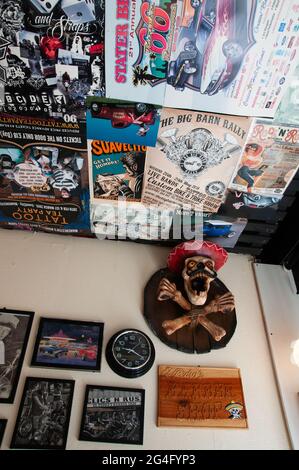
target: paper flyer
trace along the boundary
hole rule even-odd
[[[234,190],[241,191],[268,197],[277,197],[283,194],[299,167],[299,127],[275,124],[270,120],[261,120],[257,119],[254,124],[250,133],[243,153],[230,183],[230,188]]]
[[[273,117],[278,107],[298,61],[299,33],[299,6],[297,0],[163,0],[119,0],[106,5],[106,35],[107,39],[106,60],[110,65],[107,71],[107,96],[111,98],[123,98],[150,103],[154,103],[174,108],[183,108],[236,115]]]
[[[75,1],[71,0],[13,0],[1,0],[0,5],[0,80],[4,86],[4,97],[0,107],[1,112],[20,115],[52,117],[73,123],[85,118],[85,98],[89,95],[102,96],[105,92],[104,53],[104,0]]]
[[[81,124],[72,125],[48,119],[0,115],[0,226],[8,228],[18,228],[27,230],[66,234],[90,234],[88,168],[85,125]]]
[[[147,154],[142,202],[147,205],[156,205],[164,207],[179,207],[186,205],[198,210],[202,207],[204,212],[216,212],[223,201],[227,187],[240,156],[251,124],[250,118],[194,112],[164,108],[162,112],[157,147],[148,149]]]
[[[92,194],[92,202],[98,202],[108,200],[117,201],[120,197],[132,201],[140,201],[142,189],[146,151],[146,147],[142,146],[103,141],[99,140],[88,140],[88,146],[90,173],[90,183]]]
[[[162,105],[164,101],[168,63],[171,53],[177,8],[176,4],[177,0],[124,0],[117,0],[112,2],[106,2],[106,26],[105,30],[106,46],[105,54],[106,62],[110,66],[106,68],[106,97],[158,104]]]

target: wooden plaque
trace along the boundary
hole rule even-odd
[[[240,373],[239,369],[172,366],[159,366],[159,381],[158,426],[177,426],[210,427],[247,428],[247,419]]]

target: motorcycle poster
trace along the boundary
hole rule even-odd
[[[193,209],[208,212],[216,212],[224,199],[226,190],[246,140],[247,134],[251,124],[251,118],[194,112],[164,108],[162,112],[160,126],[156,148],[149,147],[147,152],[142,202],[146,205],[155,205],[172,208],[187,206]]]
[[[241,191],[270,198],[276,198],[282,196],[297,171],[299,167],[299,127],[275,124],[270,120],[263,120],[257,119],[254,124],[249,134],[248,139],[229,186],[232,190]]]
[[[154,102],[171,108],[183,108],[228,114],[251,116],[273,117],[296,66],[299,42],[299,4],[297,0],[286,1],[282,0],[145,0],[132,1],[128,0],[125,15],[121,7],[125,2],[108,3],[106,12],[107,16],[106,31],[107,41],[106,62],[115,56],[114,65],[107,70],[107,96],[111,98],[126,98],[149,103]]]

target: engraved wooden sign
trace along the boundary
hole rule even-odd
[[[176,426],[209,427],[248,428],[248,426],[240,373],[239,369],[227,368],[208,368],[175,366],[159,365],[159,383],[158,426]]]

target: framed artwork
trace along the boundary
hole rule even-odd
[[[99,442],[104,442],[128,444],[143,444],[144,412],[144,407],[145,391],[140,389],[123,388],[87,385],[80,431],[79,440]]]
[[[100,370],[103,332],[103,323],[90,322],[47,318],[41,318],[31,363],[32,366],[49,367],[57,368],[91,370]]]
[[[0,446],[1,448],[2,440],[4,435],[5,429],[7,422],[7,420],[5,419],[0,419]]]
[[[0,309],[0,403],[13,403],[23,362],[25,354],[34,314],[35,313],[16,310]]]
[[[28,377],[26,380],[10,448],[43,449],[65,449],[68,431],[74,386],[74,380],[52,379]]]

